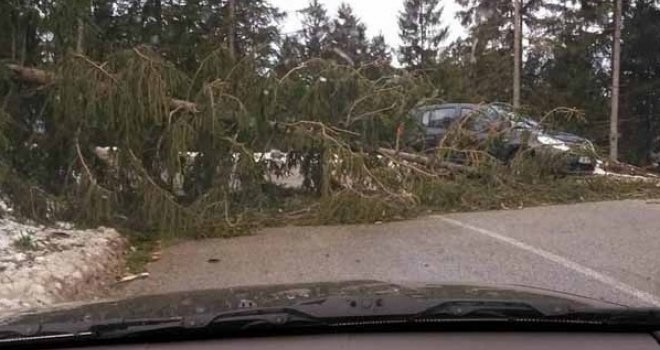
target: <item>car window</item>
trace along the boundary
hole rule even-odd
[[[473,131],[480,132],[487,130],[490,126],[492,122],[496,119],[496,114],[488,109],[483,109],[461,108],[460,118],[467,118],[464,125],[469,129]]]
[[[460,113],[460,117],[463,118],[467,116],[468,116],[474,112],[474,109],[470,108],[462,108]]]
[[[437,128],[445,128],[449,126],[455,117],[455,108],[440,108],[442,109],[431,110],[424,113],[423,119],[423,123],[425,126]]]

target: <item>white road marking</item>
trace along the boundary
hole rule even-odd
[[[467,224],[460,221],[440,216],[435,216],[446,222],[481,234],[537,255],[600,282],[654,306],[660,307],[660,299],[656,296],[638,289],[583,265],[548,251],[533,246],[515,239],[489,230]]]

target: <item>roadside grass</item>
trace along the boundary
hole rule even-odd
[[[33,251],[38,250],[38,246],[33,236],[25,232],[21,232],[16,239],[12,242],[13,247],[20,251]]]
[[[518,183],[495,186],[477,186],[463,181],[429,184],[423,185],[419,192],[423,194],[422,201],[424,207],[435,212],[447,212],[516,209],[538,206],[610,200],[650,198],[660,198],[660,187],[655,184],[636,182],[624,182],[602,177],[582,177],[570,176],[549,181],[539,182],[532,185]]]
[[[148,235],[143,233],[123,229],[118,231],[123,234],[128,240],[129,248],[125,257],[126,269],[128,273],[139,273],[144,271],[147,264],[152,260],[152,256],[158,245],[159,240],[152,235]]]

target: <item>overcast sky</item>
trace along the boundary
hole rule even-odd
[[[397,48],[400,42],[398,35],[398,24],[397,20],[399,12],[403,10],[403,0],[352,0],[349,4],[353,7],[354,12],[367,27],[369,37],[382,33],[388,45]],[[287,12],[288,16],[283,23],[283,33],[290,33],[300,30],[301,26],[301,16],[297,11],[307,6],[309,0],[271,0],[272,4]],[[455,18],[455,13],[461,8],[452,0],[441,0],[440,3],[444,8],[443,19],[445,24],[450,26],[450,36],[442,45],[447,45],[457,37],[462,35],[464,31],[461,25]],[[320,0],[325,6],[330,17],[335,17],[337,9],[342,2],[348,2],[345,0]]]

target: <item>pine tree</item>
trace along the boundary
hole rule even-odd
[[[300,65],[302,62],[306,60],[307,48],[300,41],[297,36],[289,35],[283,39],[278,51],[278,54],[276,67],[276,73],[280,76],[284,75],[292,69]]]
[[[31,1],[9,0],[10,1],[0,1],[0,45],[3,49],[0,52],[0,60],[7,59],[21,64],[34,65],[40,63],[42,56],[42,39],[39,34],[43,28],[43,19],[41,15],[44,11],[44,6],[39,3],[34,3]]]
[[[627,161],[642,165],[647,165],[651,163],[660,163],[660,102],[660,49],[659,45],[649,45],[648,38],[660,38],[660,4],[651,0],[636,0],[624,7],[624,20],[622,34],[622,49],[621,84],[622,88],[620,112],[624,119],[620,121],[621,132],[620,147],[620,155]]]
[[[163,19],[163,8],[161,0],[146,0],[143,6],[142,13],[143,30],[141,32],[143,42],[155,46],[159,45],[162,39]]]
[[[369,61],[381,65],[389,65],[391,62],[391,49],[387,44],[383,35],[379,33],[379,35],[373,37],[369,45],[369,49],[368,53],[369,57]]]
[[[462,6],[462,10],[458,12],[457,16],[468,30],[468,36],[454,46],[460,52],[467,79],[467,89],[473,91],[477,100],[484,101],[511,101],[513,94],[513,84],[514,62],[513,58],[514,46],[514,3],[509,0],[457,0],[458,4]],[[521,7],[521,19],[526,33],[538,26],[538,16],[541,8],[545,6],[548,0],[524,0]],[[537,56],[542,53],[533,45],[523,49],[531,57],[523,58],[523,72],[528,72],[529,63],[541,62],[545,58]],[[522,80],[524,101],[529,96],[525,95],[525,88],[529,88],[529,80],[523,75]],[[526,41],[533,42],[534,38],[527,37]]]
[[[325,7],[317,0],[311,0],[306,8],[299,11],[303,14],[302,25],[302,40],[305,47],[305,56],[307,59],[317,57],[321,57],[328,45],[330,30],[330,24]]]
[[[264,67],[268,67],[276,54],[275,46],[280,40],[280,34],[278,23],[284,18],[285,14],[276,7],[272,6],[267,0],[252,0],[248,1],[235,1],[235,23],[228,23],[222,20],[227,18],[229,1],[222,3],[222,17],[215,19],[218,26],[222,28],[220,37],[224,40],[228,42],[228,35],[232,32],[235,36],[234,45],[237,58],[249,56],[258,61],[260,66]],[[234,26],[233,29],[227,27],[227,25]]]
[[[441,18],[443,10],[442,6],[438,7],[440,0],[406,0],[404,3],[404,10],[400,13],[399,18],[400,37],[403,43],[399,50],[400,57],[399,61],[404,65],[411,68],[421,68],[430,66],[436,63],[439,53],[439,44],[448,37],[448,27],[442,25]]]
[[[523,99],[539,113],[550,110],[558,106],[574,107],[584,112],[587,117],[584,122],[566,122],[562,127],[576,132],[602,145],[606,145],[608,140],[608,101],[606,92],[610,90],[610,65],[603,59],[611,55],[611,17],[613,8],[611,1],[603,2],[584,1],[579,4],[571,1],[547,0],[542,4],[544,16],[538,16],[530,37],[531,45],[524,70],[523,83]]]
[[[369,44],[366,35],[366,26],[354,15],[353,10],[347,3],[342,3],[338,9],[337,16],[333,21],[330,35],[331,41],[330,48],[333,52],[337,60],[345,64],[354,65],[358,66],[368,61],[368,52]]]

